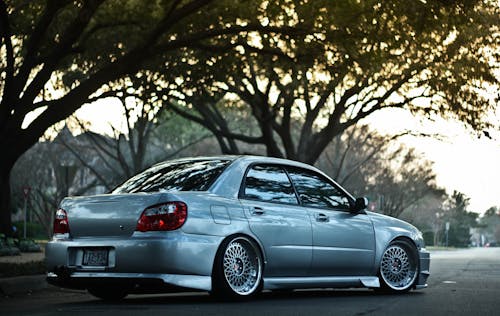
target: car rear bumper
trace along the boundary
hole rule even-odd
[[[427,288],[427,280],[430,274],[430,253],[424,249],[419,250],[419,259],[420,257],[419,266],[419,268],[420,266],[418,278],[415,287],[417,289]]]
[[[168,232],[135,233],[130,237],[85,238],[62,240],[54,240],[48,243],[46,249],[47,281],[52,284],[63,287],[72,288],[87,288],[101,284],[115,283],[134,289],[162,288],[166,290],[177,287],[204,290],[211,290],[211,277],[214,259],[222,237],[214,236],[187,234],[181,231]],[[83,265],[84,252],[93,249],[106,249],[108,254],[106,263],[99,266]]]
[[[85,289],[104,286],[113,286],[126,289],[128,293],[143,293],[172,292],[185,291],[186,289],[195,290],[210,291],[212,286],[212,281],[210,276],[187,275],[163,274],[127,273],[77,272],[73,272],[69,269],[61,268],[56,273],[49,272],[46,279],[48,283],[60,287],[76,289]]]

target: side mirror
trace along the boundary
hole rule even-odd
[[[365,197],[360,197],[355,200],[355,205],[354,203],[353,211],[358,212],[367,208],[368,204],[368,199]]]

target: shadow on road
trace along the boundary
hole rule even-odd
[[[249,299],[230,301],[225,300],[214,297],[205,292],[195,293],[158,294],[152,295],[128,295],[125,299],[114,302],[100,300],[89,295],[89,302],[100,305],[125,305],[132,307],[135,305],[161,305],[165,304],[172,305],[179,305],[194,304],[198,305],[225,304],[229,305],[234,304],[250,303],[271,304],[279,303],[284,300],[288,302],[292,300],[298,304],[302,301],[310,301],[316,299],[322,300],[326,298],[337,298],[358,300],[361,297],[368,299],[378,300],[382,296],[387,298],[405,296],[418,296],[424,294],[422,291],[411,291],[405,294],[394,294],[366,289],[341,290],[337,289],[320,289],[316,290],[277,291],[266,291],[253,298]],[[78,301],[80,302],[65,303],[61,304],[68,306],[75,304],[81,304],[86,302]]]

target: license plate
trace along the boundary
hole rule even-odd
[[[108,249],[85,249],[83,255],[82,265],[89,266],[107,266],[108,264]]]

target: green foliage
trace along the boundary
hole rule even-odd
[[[497,241],[495,242],[500,242],[500,209],[497,207],[492,207],[487,210],[479,220],[479,224],[478,225],[480,233],[486,238],[485,242]]]
[[[26,238],[31,239],[46,239],[47,237],[47,232],[44,226],[38,223],[32,222],[27,222],[26,225]],[[17,232],[17,236],[18,238],[23,237],[24,228],[24,224],[23,220],[18,222],[13,222],[13,225],[16,226]]]
[[[433,118],[437,116],[457,119],[477,131],[491,126],[484,116],[496,106],[496,100],[487,92],[498,86],[498,48],[499,42],[500,8],[495,1],[456,1],[444,3],[438,0],[420,1],[281,1],[263,2],[257,9],[257,18],[262,25],[275,28],[292,27],[296,32],[241,32],[232,40],[234,47],[223,45],[216,39],[204,41],[200,51],[186,51],[185,72],[178,73],[183,82],[174,89],[183,92],[182,100],[186,106],[196,109],[207,127],[216,124],[215,133],[230,139],[265,144],[268,154],[314,163],[332,138],[372,113],[385,108],[401,108]],[[199,97],[191,99],[190,95],[203,96],[207,104],[216,104],[225,93],[238,96],[242,110],[251,113],[260,129],[260,136],[245,138],[238,133],[229,133],[223,129],[228,120],[218,125],[211,120],[212,113],[207,111],[208,106],[199,107]],[[292,129],[294,121],[300,126],[298,133]],[[193,61],[196,72],[190,72]]]
[[[6,238],[4,234],[0,234],[0,256],[11,256],[20,255],[20,251],[18,247],[17,247],[15,243],[15,239],[13,238],[8,237]]]
[[[423,236],[425,245],[428,246],[435,246],[434,243],[434,233],[431,231],[425,231],[427,232],[423,232]]]
[[[158,119],[161,123],[155,131],[155,134],[158,142],[169,148],[166,152],[172,153],[178,149],[188,145],[198,139],[202,139],[210,135],[208,131],[194,122],[169,112],[163,112],[162,114]]]
[[[444,214],[445,221],[450,223],[450,227],[448,233],[448,246],[459,247],[468,247],[470,244],[470,229],[477,226],[478,215],[479,214],[467,211],[469,200],[465,195],[459,192],[455,191],[449,198]]]
[[[477,131],[489,126],[484,116],[497,104],[484,91],[498,88],[498,77],[500,8],[495,0],[421,1],[284,0],[274,1],[155,0],[151,1],[125,0],[56,1],[52,0],[17,1],[0,1],[0,78],[0,146],[10,149],[0,160],[1,171],[0,230],[10,234],[9,178],[11,169],[18,158],[38,141],[49,127],[68,117],[83,104],[104,97],[129,93],[149,104],[154,115],[156,106],[167,105],[210,130],[217,139],[224,153],[238,153],[241,142],[265,147],[268,155],[286,157],[311,163],[315,162],[332,139],[370,114],[384,108],[402,108],[427,115],[457,118]],[[236,126],[229,124],[219,107],[228,105],[226,99],[239,110],[250,114],[259,133],[249,135],[238,131]],[[40,109],[45,110],[27,126],[22,126],[27,114]],[[143,77],[140,88],[128,84]]]

